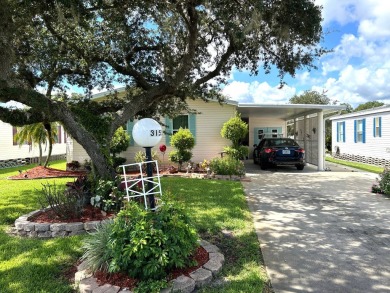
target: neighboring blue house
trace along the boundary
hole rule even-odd
[[[379,107],[343,115],[331,117],[332,125],[332,152],[335,157],[348,160],[377,165],[390,167],[390,105]]]

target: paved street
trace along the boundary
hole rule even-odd
[[[353,172],[349,169],[328,163],[326,165],[332,171],[318,172],[312,167],[306,167],[303,172],[289,167],[261,171],[259,167],[247,160],[247,176],[251,178],[251,182],[243,182],[249,205],[254,217],[254,221],[267,269],[275,292],[390,292],[390,200],[382,196],[370,193],[371,187],[378,175],[362,172]]]

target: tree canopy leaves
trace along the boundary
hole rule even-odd
[[[249,0],[245,1],[218,0],[214,1],[191,0],[175,1],[106,0],[100,1],[88,0],[28,1],[2,0],[0,11],[0,34],[2,54],[0,54],[0,102],[17,101],[28,107],[22,110],[0,109],[0,119],[15,125],[47,121],[59,121],[73,138],[82,145],[96,165],[99,173],[107,176],[111,172],[105,167],[108,142],[116,130],[128,120],[140,117],[152,117],[158,113],[173,115],[179,111],[187,109],[186,98],[196,98],[224,100],[220,93],[220,86],[227,82],[232,69],[247,70],[253,74],[268,73],[275,67],[283,84],[285,74],[295,75],[297,69],[314,67],[313,61],[327,51],[317,45],[322,38],[321,9],[310,0],[268,1]],[[110,90],[119,83],[127,87],[124,97],[114,92],[107,97],[103,107],[90,99],[93,89]],[[85,97],[78,99],[68,93],[76,88]],[[102,128],[90,127],[97,122]],[[19,114],[15,120],[12,112]]]

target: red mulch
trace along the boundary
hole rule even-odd
[[[24,171],[17,175],[9,177],[8,179],[40,179],[45,178],[66,177],[76,177],[87,174],[83,171],[68,171],[62,170],[46,167],[46,168],[42,166],[38,166],[33,168],[26,171]]]
[[[88,205],[84,207],[82,212],[82,216],[77,218],[72,218],[64,220],[58,218],[52,210],[50,210],[43,212],[36,216],[31,219],[31,221],[39,223],[60,223],[67,222],[65,223],[76,222],[99,221],[109,218],[114,214],[110,213],[107,213],[100,210],[99,208],[91,206],[92,205]]]
[[[97,280],[97,283],[101,286],[105,284],[109,284],[123,288],[127,288],[131,290],[137,285],[138,280],[130,277],[123,273],[107,273],[99,271],[94,274],[94,276]],[[184,275],[189,276],[189,274],[197,269],[206,263],[209,259],[208,252],[204,248],[199,246],[193,256],[189,257],[192,262],[194,259],[197,265],[190,267],[179,269],[174,269],[167,273],[167,281],[169,281],[180,276],[180,275]]]

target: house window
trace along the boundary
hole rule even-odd
[[[345,142],[345,122],[337,122],[337,142]]]
[[[272,138],[277,138],[278,136],[278,129],[272,129],[271,132]]]
[[[173,119],[173,134],[177,133],[180,128],[187,129],[189,128],[188,115],[180,115],[174,118]]]
[[[356,120],[354,121],[355,139],[355,143],[356,143],[360,142],[365,143],[365,119],[359,119],[361,120]]]
[[[261,140],[264,138],[265,134],[264,135],[264,131],[265,130],[261,129],[259,130],[258,131],[258,139]]]
[[[381,137],[381,117],[375,117],[373,120],[373,136],[376,137]]]

